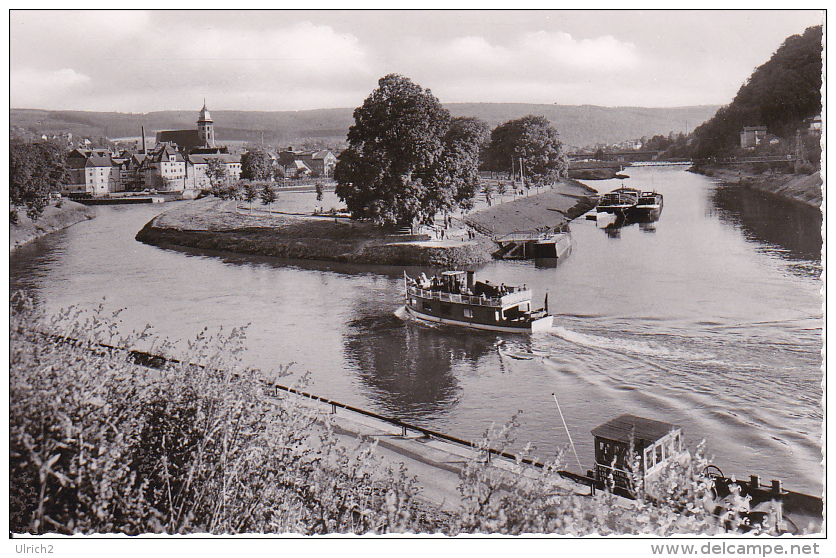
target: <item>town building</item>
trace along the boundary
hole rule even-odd
[[[181,192],[186,189],[186,160],[176,146],[168,143],[162,143],[156,145],[154,150],[145,157],[140,169],[143,179],[144,186],[149,189],[154,189],[162,191]]]
[[[240,179],[241,173],[241,160],[240,156],[226,153],[216,153],[214,154],[193,154],[188,157],[188,171],[187,188],[197,191],[202,190],[207,190],[211,188],[208,172],[209,164],[211,160],[218,160],[226,166],[230,181],[236,182]]]
[[[282,168],[286,177],[311,176],[326,178],[332,178],[337,161],[337,157],[329,150],[307,151],[294,150],[291,145],[284,151],[277,153],[277,162]]]
[[[822,133],[822,119],[821,115],[818,115],[809,119],[808,128],[808,134],[820,136]]]
[[[70,197],[97,197],[124,190],[124,184],[121,173],[121,161],[114,162],[111,152],[101,149],[90,149],[78,148],[69,153],[67,157],[70,181],[62,187],[61,193]]]
[[[215,135],[213,121],[204,101],[203,107],[200,111],[196,129],[178,130],[158,131],[156,135],[156,144],[167,143],[177,146],[182,154],[189,154],[200,148],[216,148],[215,141]]]
[[[765,126],[746,126],[740,134],[740,147],[746,149],[754,149],[766,137],[767,129]]]

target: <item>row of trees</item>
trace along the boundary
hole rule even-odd
[[[512,172],[521,165],[527,176],[536,181],[552,180],[565,173],[568,163],[557,132],[544,117],[531,116],[508,122],[490,132],[486,123],[471,117],[452,117],[433,94],[402,75],[390,74],[380,79],[377,88],[354,113],[355,123],[348,132],[349,147],[341,153],[335,171],[336,191],[355,219],[370,219],[380,224],[401,226],[430,221],[439,212],[473,208],[474,198],[479,191],[479,169]]]

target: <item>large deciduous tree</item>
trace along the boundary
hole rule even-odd
[[[521,162],[524,176],[537,183],[552,181],[562,176],[566,176],[568,171],[568,159],[565,153],[557,131],[544,116],[529,115],[522,118],[505,122],[492,131],[490,143],[486,152],[486,161],[488,169],[499,172],[519,172]]]
[[[263,151],[256,148],[248,151],[243,154],[241,160],[241,178],[258,181],[269,180],[272,175],[272,161],[269,155]]]
[[[439,210],[448,210],[457,206],[470,210],[474,204],[473,200],[479,190],[479,180],[478,169],[481,152],[486,146],[490,137],[488,124],[474,117],[458,117],[453,119],[443,141],[444,151],[439,161],[432,169],[432,173],[429,177],[441,186],[431,191],[439,197],[427,201],[434,203],[428,208]]]
[[[10,146],[10,202],[15,211],[20,208],[26,208],[26,215],[33,220],[37,220],[41,215],[48,204],[49,194],[60,189],[60,185],[68,180],[69,174],[64,151],[57,146],[49,143],[18,143]]]
[[[350,128],[348,136],[349,147],[340,155],[335,171],[336,193],[345,203],[354,218],[367,218],[381,224],[410,225],[414,220],[429,221],[437,211],[450,209],[472,197],[475,190],[473,183],[477,180],[474,153],[478,153],[479,127],[475,120],[451,121],[449,113],[431,93],[407,78],[393,74],[380,78],[378,87],[354,113],[355,124]]]

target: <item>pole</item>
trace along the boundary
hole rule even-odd
[[[580,472],[583,473],[583,468],[578,457],[577,453],[567,426],[561,410],[557,399],[555,393],[552,393],[554,399],[561,417],[562,421],[574,453],[579,467]]]

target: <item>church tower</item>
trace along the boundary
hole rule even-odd
[[[213,124],[210,114],[206,107],[205,98],[204,101],[204,105],[200,112],[198,122],[197,120],[198,132],[198,137],[202,140],[205,147],[215,147],[215,138]]]

